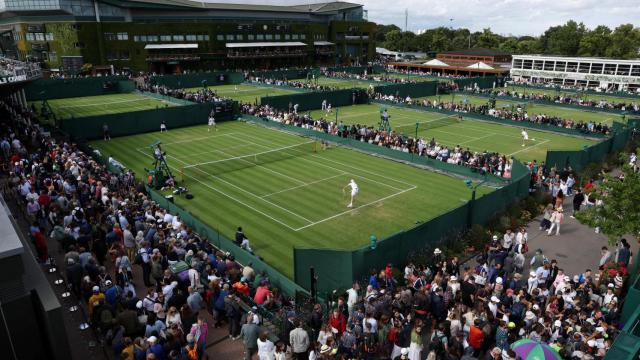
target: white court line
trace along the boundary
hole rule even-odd
[[[528,150],[535,147],[539,146],[550,141],[551,140],[545,140],[543,141],[538,143],[534,145],[530,146],[515,152],[508,155],[506,156],[511,156],[521,152],[524,151]]]
[[[165,143],[160,144],[164,146],[175,144],[197,141],[214,138],[235,135],[238,133],[228,133],[217,135],[206,136],[189,139]],[[148,145],[147,147],[140,147],[135,150],[145,149],[148,149]]]
[[[487,138],[498,134],[490,133],[489,134],[481,137],[470,140],[463,142],[457,144],[457,145],[461,145],[465,144],[479,140]]]
[[[322,182],[341,176],[348,174],[350,174],[346,172],[344,172],[339,174],[325,178],[324,178],[300,185],[294,187],[288,188],[278,191],[261,196],[262,198],[286,192],[318,183]]]
[[[184,175],[217,192],[226,197],[238,203],[243,205],[248,208],[270,219],[275,221],[280,224],[290,229],[290,230],[297,231],[297,230],[289,225],[278,219],[277,219],[262,211],[257,209],[250,205],[220,190],[215,188],[204,182],[195,177],[188,175]],[[228,183],[222,179],[214,175],[209,174],[205,172],[209,176],[219,179],[223,182]],[[242,191],[249,193],[259,198],[258,196],[238,187]],[[140,152],[146,156],[153,158],[154,157],[144,152]],[[173,166],[168,165],[176,171],[180,171],[181,170]],[[304,219],[308,222],[312,222],[310,220]],[[264,199],[263,201],[270,203]],[[234,187],[236,185],[230,184]],[[279,207],[278,204],[274,206]]]
[[[321,159],[341,165],[351,169],[363,172],[392,181],[398,183],[412,187],[417,185],[408,183],[379,174],[363,169],[359,168],[333,160],[317,155],[310,154],[310,156]],[[388,184],[359,175],[353,175],[385,186],[386,186],[395,190],[403,190]],[[327,165],[317,161],[313,161],[304,157],[299,158],[305,160],[324,167],[339,171],[343,171],[343,170]],[[261,139],[247,134],[244,134],[245,137],[256,139],[280,146],[281,145],[269,140]],[[269,148],[268,146],[255,143],[255,145],[264,147],[265,148]]]
[[[416,189],[415,185],[414,187],[400,191],[398,192],[382,198],[362,205],[326,218],[316,222],[295,229],[295,231],[299,231],[318,224],[328,221],[341,216],[362,208],[375,204],[388,199],[402,194],[409,191]]]
[[[261,152],[259,153],[249,154],[241,156],[235,156],[228,154],[226,155],[231,155],[231,157],[224,159],[215,160],[204,162],[194,164],[186,166],[187,168],[216,163],[224,162],[229,160],[236,159],[240,159],[260,155],[272,152],[277,151],[294,148],[305,144],[311,144],[316,141],[309,141],[303,143],[295,144],[283,147]],[[256,145],[258,144],[253,144]]]
[[[450,115],[441,117],[431,120],[421,121],[417,121],[413,123],[409,123],[401,124],[393,126],[393,128],[406,126],[411,125],[415,125],[416,123],[423,124],[428,124],[436,121],[441,120],[452,117],[456,117],[457,116],[455,113],[454,115]],[[412,117],[400,115],[399,117],[403,117],[410,118]],[[397,116],[399,115],[394,115]]]
[[[211,150],[195,153],[191,153],[190,152],[189,157],[191,157],[199,155],[208,154],[214,152],[220,152],[222,151],[217,149],[215,150]],[[243,144],[241,145],[233,146],[229,147],[225,147],[224,150],[236,149],[241,148],[252,146],[254,144]],[[172,154],[171,158],[180,158]]]

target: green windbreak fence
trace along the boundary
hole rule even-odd
[[[584,137],[596,139],[604,139],[606,135],[592,133],[586,134],[578,130],[555,126],[522,121],[521,122],[475,113],[462,113],[441,109],[427,107],[420,105],[415,105],[399,104],[394,102],[377,100],[373,100],[372,103],[376,103],[394,107],[401,107],[414,109],[422,111],[432,112],[451,115],[463,115],[464,117],[501,124],[509,126],[524,127],[535,130],[556,132],[565,135]]]
[[[160,130],[160,122],[164,121],[169,129],[187,126],[206,124],[208,116],[212,109],[221,109],[216,104],[207,103],[203,104],[197,104],[131,112],[61,120],[60,128],[74,139],[80,139],[91,140],[103,137],[103,124],[108,125],[110,132],[113,137],[130,135]],[[215,119],[222,121],[232,119],[234,115],[232,111],[218,112]]]
[[[256,77],[271,79],[285,80],[300,79],[306,78],[309,71],[308,69],[292,69],[288,70],[283,70],[261,71],[254,71],[249,75]]]
[[[572,151],[547,151],[546,164],[550,167],[555,167],[559,169],[566,169],[570,168],[575,171],[579,171],[583,169],[589,164],[603,161],[609,153],[621,150],[628,142],[630,138],[632,130],[625,127],[623,128],[618,128],[611,137],[606,140],[580,150]]]
[[[268,105],[277,109],[286,110],[298,103],[298,111],[303,111],[320,109],[324,99],[334,107],[368,103],[368,97],[366,91],[362,89],[344,89],[333,91],[306,93],[276,96],[262,97],[260,101],[261,105]]]
[[[467,167],[448,163],[422,156],[417,156],[400,151],[364,142],[351,138],[345,138],[308,129],[284,124],[278,122],[263,120],[253,116],[243,115],[242,119],[252,123],[270,128],[320,140],[335,143],[352,149],[387,158],[393,160],[411,164],[415,166],[428,168],[431,170],[449,174],[453,174],[462,177],[483,180],[485,179],[493,183],[502,184],[508,182],[508,180],[489,174],[485,176],[481,175],[477,170]]]
[[[181,220],[201,236],[205,237],[208,241],[218,248],[231,253],[239,263],[245,265],[251,262],[254,270],[258,273],[265,271],[268,275],[271,284],[279,288],[286,294],[293,297],[299,291],[308,294],[306,290],[255,256],[237,246],[235,243],[195,217],[190,213],[174,203],[168,200],[161,194],[153,190],[147,186],[147,191],[150,195],[152,200],[156,202],[160,207],[167,209],[170,213],[180,215]]]
[[[373,87],[375,92],[385,95],[391,95],[403,98],[409,96],[413,98],[436,95],[438,83],[437,81],[425,81],[425,82],[398,84],[393,84]]]
[[[318,291],[323,292],[330,292],[335,289],[347,287],[355,280],[364,278],[372,269],[381,270],[388,262],[398,267],[405,263],[408,256],[418,249],[427,253],[455,238],[448,237],[452,232],[464,229],[472,224],[484,224],[497,213],[504,210],[510,203],[527,196],[530,177],[528,169],[520,163],[514,163],[514,177],[511,183],[474,201],[470,201],[444,214],[429,220],[413,228],[398,232],[380,241],[375,249],[366,247],[350,251],[343,251],[323,249],[310,249],[294,248],[295,281],[307,289],[311,285],[308,273],[310,267],[314,267],[318,280]],[[470,191],[460,197],[470,197]],[[371,234],[361,234],[367,237]]]
[[[384,72],[384,67],[379,65],[375,65],[371,66],[352,66],[344,67],[346,66],[331,67],[326,70],[333,72],[345,72],[347,73],[363,75],[365,71],[369,74],[378,74]]]
[[[228,84],[238,84],[245,80],[243,74],[236,72],[210,72],[208,73],[198,73],[175,75],[174,74],[154,76],[150,79],[151,84],[163,85],[172,88],[189,88],[207,86],[212,86]]]
[[[40,79],[28,84],[25,88],[25,93],[28,101],[55,99],[89,96],[94,96],[124,92],[130,92],[135,88],[134,83],[125,76],[107,76],[105,77],[75,78],[65,79]]]
[[[476,86],[482,89],[493,88],[502,86],[505,79],[494,76],[488,76],[486,77],[460,78],[452,80],[457,84],[459,88],[470,86]]]

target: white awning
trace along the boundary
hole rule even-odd
[[[300,42],[249,42],[245,43],[225,43],[226,48],[237,48],[258,47],[284,47],[303,46],[307,46],[307,44]]]
[[[473,69],[480,69],[489,70],[493,70],[494,68],[490,66],[483,62],[478,62],[472,65],[466,67],[468,68]]]
[[[423,64],[423,65],[436,66],[448,67],[449,65],[437,59],[433,59],[429,61]]]
[[[319,46],[324,46],[335,45],[334,43],[326,41],[314,41],[314,45]]]
[[[197,49],[199,44],[195,43],[191,43],[193,44],[149,44],[145,45],[144,49],[147,50],[170,49]]]

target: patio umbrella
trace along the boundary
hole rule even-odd
[[[512,343],[511,348],[518,356],[524,360],[560,360],[562,359],[559,353],[546,344],[528,339],[523,339]]]

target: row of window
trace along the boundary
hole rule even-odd
[[[30,41],[50,41],[54,40],[54,37],[52,33],[45,33],[39,32],[31,33],[33,32],[29,32],[25,33],[25,40]]]
[[[105,40],[129,40],[129,37],[127,32],[119,32],[115,33],[107,32],[103,34],[105,35],[104,36]]]
[[[200,34],[196,35],[193,34],[189,35],[134,35],[134,42],[168,42],[177,41],[175,42],[184,41],[209,41],[209,35],[204,35]]]
[[[281,40],[306,40],[306,34],[225,34],[219,34],[215,36],[217,41],[248,41]],[[134,35],[132,39],[136,42],[162,42],[203,41],[209,41],[209,35],[203,34],[191,34],[189,35]],[[115,37],[116,33],[105,33],[105,37],[108,40],[127,40],[128,38],[123,39]],[[108,39],[107,34],[111,35]]]
[[[640,65],[622,64],[578,62],[547,60],[538,60],[514,59],[513,64],[513,69],[541,70],[548,71],[569,72],[591,74],[619,75],[624,76],[640,76]]]
[[[215,36],[217,41],[243,41],[245,40],[250,41],[259,40],[257,41],[272,40],[306,40],[306,34],[242,34],[219,34]]]
[[[130,52],[127,50],[123,50],[119,51],[109,51],[107,54],[107,59],[108,61],[119,60],[129,60],[130,58]]]

